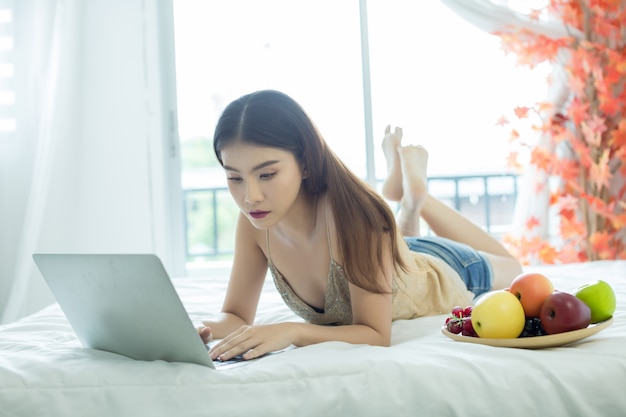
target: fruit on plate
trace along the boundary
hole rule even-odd
[[[580,286],[571,293],[590,307],[591,313],[591,323],[597,323],[608,319],[614,314],[616,307],[616,298],[615,293],[611,286],[606,282],[602,280],[597,280]]]
[[[546,335],[546,333],[542,326],[541,321],[538,317],[534,317],[530,318],[526,318],[525,326],[522,333],[519,337],[529,337],[542,336]]]
[[[460,306],[455,306],[451,311],[450,315],[447,317],[445,322],[446,328],[450,333],[457,334],[461,333],[463,336],[477,337],[471,322],[472,306],[468,306],[464,308]]]
[[[547,298],[542,306],[539,318],[544,329],[547,334],[554,334],[577,330],[585,328],[590,324],[591,318],[591,310],[585,303],[575,296],[569,293],[556,291]]]
[[[462,319],[461,319],[454,317],[448,317],[445,322],[447,330],[451,333],[456,334],[458,334],[462,332]]]
[[[525,323],[525,315],[523,307],[517,297],[510,292],[505,290],[495,290],[484,294],[476,303],[472,310],[471,321],[474,329],[478,336],[482,338],[517,338],[522,333]]]
[[[478,336],[475,330],[471,321],[471,316],[469,317],[465,317],[461,319],[462,321],[462,335],[465,336],[474,337],[478,337]]]
[[[542,306],[547,297],[554,292],[554,288],[553,284],[549,278],[542,274],[534,272],[527,272],[519,275],[512,281],[508,290],[519,299],[525,313],[525,316],[529,318],[534,317],[538,317]]]

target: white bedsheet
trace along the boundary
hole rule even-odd
[[[392,347],[386,348],[332,342],[294,349],[228,370],[218,371],[191,364],[134,361],[121,356],[82,348],[57,305],[53,305],[20,321],[0,327],[0,416],[201,416],[284,416],[307,415],[342,416],[399,416],[410,415],[439,416],[626,416],[626,260],[531,268],[546,273],[560,290],[571,290],[579,284],[600,278],[608,281],[618,293],[618,308],[612,326],[586,340],[564,347],[536,350],[500,348],[457,342],[439,333],[445,316],[428,317],[393,323]],[[208,279],[187,278],[174,281],[193,320],[205,318],[220,308],[223,285],[211,284]],[[258,317],[258,322],[272,322],[295,318],[269,285],[263,295]]]

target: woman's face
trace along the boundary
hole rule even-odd
[[[302,172],[298,162],[292,153],[276,148],[251,145],[238,140],[221,150],[222,163],[226,173],[229,190],[239,208],[248,218],[253,225],[260,229],[266,229],[278,223],[289,212],[300,193],[302,181]]]

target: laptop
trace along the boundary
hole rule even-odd
[[[160,259],[153,254],[34,254],[32,257],[81,343],[86,347],[120,354],[134,359],[146,361],[159,360],[192,363],[215,369],[222,369],[237,362],[243,364],[242,360],[212,361],[208,353],[208,346],[203,343],[185,309]]]

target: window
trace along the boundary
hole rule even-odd
[[[312,2],[295,2],[287,0],[250,1],[246,0],[196,2],[184,0],[177,0],[174,5],[179,118],[181,141],[212,137],[213,128],[224,106],[239,96],[257,89],[273,88],[282,90],[296,98],[311,115],[334,148],[357,171],[364,174],[364,159],[353,152],[354,138],[363,138],[361,65],[358,3],[328,0]],[[342,117],[336,117],[339,110]]]
[[[11,2],[5,0],[0,2],[0,134],[6,134],[16,131],[16,122],[14,110],[15,96],[13,81],[14,75],[13,52],[14,41],[13,36],[13,18]]]
[[[292,95],[310,114],[331,146],[358,175],[367,178],[368,164],[365,138],[369,127],[373,128],[375,152],[374,165],[376,178],[383,179],[385,167],[379,143],[386,124],[403,126],[406,143],[421,143],[430,150],[429,174],[440,176],[485,173],[498,175],[506,172],[507,137],[496,125],[499,116],[517,106],[542,99],[547,72],[516,68],[512,59],[503,55],[496,37],[482,32],[460,18],[440,2],[374,1],[345,1],[321,0],[313,2],[281,0],[255,1],[251,0],[207,1],[175,0],[174,7],[179,124],[183,158],[183,187],[185,195],[188,261],[218,258],[232,251],[234,223],[238,211],[226,190],[224,175],[212,153],[211,136],[217,119],[226,104],[243,94],[259,89],[274,88]],[[483,189],[482,180],[476,180],[465,193],[470,196],[459,204],[478,204],[470,188]],[[516,186],[510,178],[501,185],[510,192]],[[448,191],[436,181],[431,184],[445,195]],[[363,102],[370,92],[372,100],[371,110]],[[368,61],[362,62],[362,46]]]
[[[423,144],[429,151],[429,175],[467,174],[481,172],[500,173],[504,171],[509,137],[495,124],[500,115],[510,112],[514,107],[543,99],[548,68],[537,71],[516,67],[512,57],[505,57],[497,37],[481,31],[457,15],[441,2],[408,2],[401,0],[389,0],[384,2],[368,1],[370,28],[370,47],[373,99],[373,123],[378,133],[386,123],[402,125],[407,143]],[[377,177],[385,176],[383,155],[377,152]]]
[[[333,148],[358,174],[365,175],[365,150],[359,151],[364,135],[358,2],[326,0],[313,2],[295,2],[288,0],[247,1],[243,0],[201,2],[184,0],[176,0],[174,4],[179,130],[183,161],[182,183],[185,195],[186,207],[187,252],[190,260],[227,252],[232,248],[234,224],[238,211],[226,190],[225,176],[214,157],[211,142],[214,127],[223,108],[232,100],[246,93],[260,89],[277,89],[288,93],[303,105]]]

